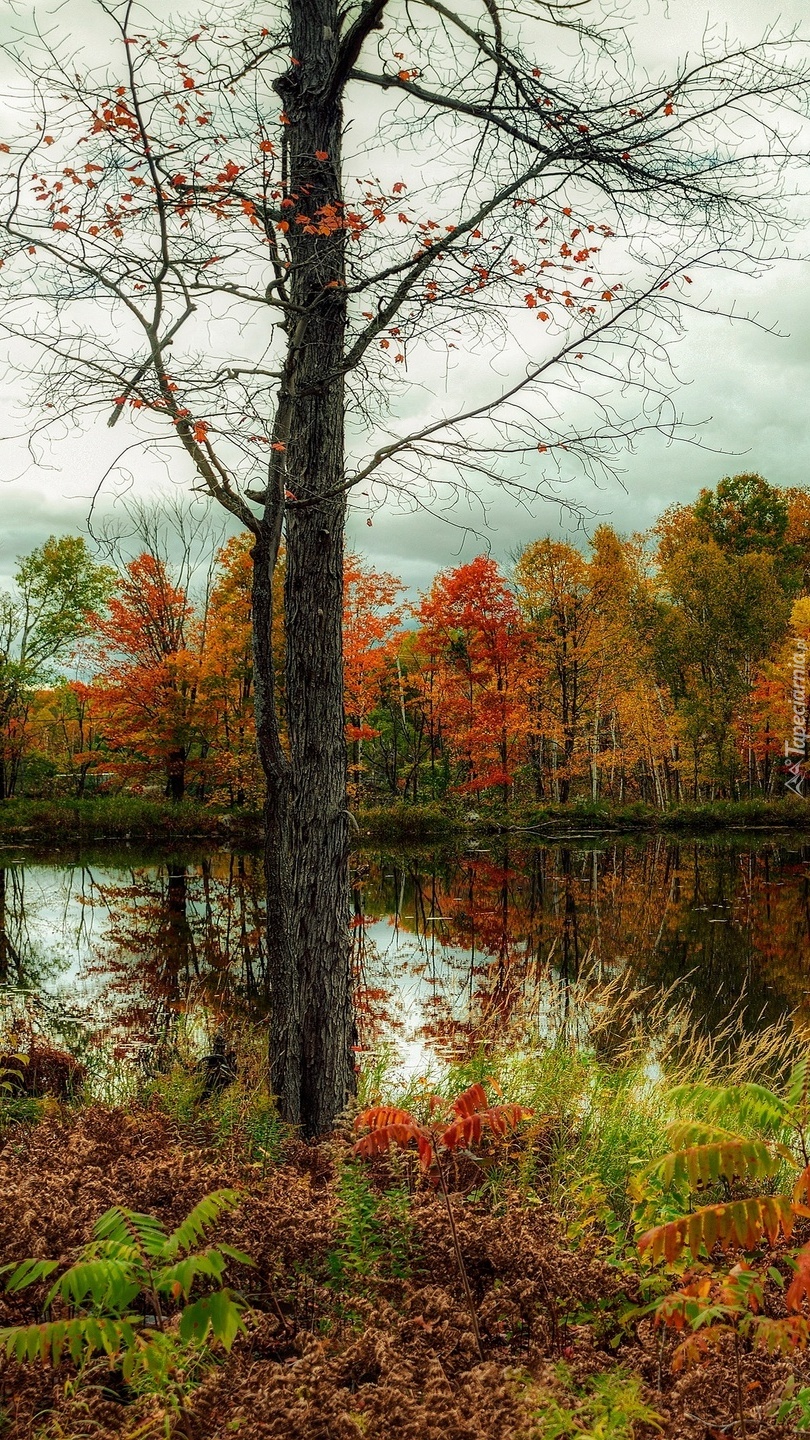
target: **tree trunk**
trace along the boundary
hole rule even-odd
[[[167,774],[165,790],[166,797],[176,804],[182,801],[185,793],[185,776],[186,758],[184,749],[176,749],[169,753],[167,764]]]
[[[286,111],[286,194],[291,200],[289,298],[296,311],[288,323],[288,348],[279,400],[276,443],[285,449],[286,473],[275,487],[271,476],[261,536],[254,551],[254,604],[257,722],[260,757],[267,781],[265,870],[267,883],[268,963],[271,998],[271,1081],[283,1119],[313,1136],[330,1129],[354,1089],[345,735],[342,664],[344,484],[344,232],[339,225],[324,236],[293,217],[341,212],[340,157],[342,115],[333,87],[340,22],[337,0],[291,0],[291,53],[297,61],[276,84]],[[285,486],[288,491],[284,601],[287,746],[282,745],[272,663],[272,578],[280,541]]]

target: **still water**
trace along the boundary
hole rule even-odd
[[[581,838],[540,845],[483,842],[459,852],[396,850],[358,852],[353,858],[355,958],[360,1046],[367,1051],[393,1042],[406,1069],[425,1066],[432,1053],[460,1052],[530,1011],[539,1020],[587,972],[606,980],[621,975],[655,995],[678,980],[701,1025],[715,1030],[737,1006],[750,1030],[791,1012],[810,1020],[810,843],[781,833],[717,840]],[[215,1017],[266,1015],[268,1002],[262,929],[263,879],[260,857],[254,853],[112,850],[76,855],[18,850],[0,851],[0,1033],[27,1019],[52,1038],[86,1054],[95,1046],[121,1058],[142,1056],[170,1035],[179,1015],[196,1005]]]

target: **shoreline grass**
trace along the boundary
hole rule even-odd
[[[353,812],[352,841],[356,847],[371,842],[458,842],[468,836],[501,834],[543,841],[604,835],[685,834],[699,835],[734,831],[777,830],[810,831],[810,803],[798,798],[684,803],[662,811],[641,801],[619,806],[582,800],[563,805],[533,803],[462,805],[457,800],[414,804],[401,801],[364,807]],[[251,846],[262,842],[262,814],[256,809],[228,810],[191,800],[178,803],[132,796],[106,796],[89,799],[13,799],[0,802],[0,848],[95,841],[178,843],[202,840]]]

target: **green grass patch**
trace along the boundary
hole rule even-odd
[[[77,800],[40,800],[14,799],[0,802],[0,844],[83,841],[98,839],[153,840],[173,840],[208,838],[221,842],[225,838],[258,838],[261,832],[261,815],[251,811],[228,812],[190,800],[177,803],[134,796],[119,795]]]
[[[707,832],[759,828],[810,830],[810,804],[798,798],[687,803],[661,810],[639,801],[620,806],[580,799],[566,805],[506,804],[478,800],[473,804],[458,798],[415,805],[399,800],[361,807],[353,816],[351,839],[356,846],[371,842],[456,841],[465,835],[515,832],[541,840],[588,833]],[[79,843],[94,841],[159,842],[207,839],[219,843],[229,839],[242,844],[260,843],[263,827],[259,810],[230,810],[189,800],[178,803],[121,794],[80,800],[13,799],[0,802],[0,846]]]

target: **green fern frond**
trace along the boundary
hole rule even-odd
[[[229,1352],[236,1337],[245,1327],[241,1316],[242,1304],[230,1290],[224,1289],[201,1298],[185,1308],[180,1319],[179,1334],[184,1343],[202,1346],[209,1334]]]
[[[720,1143],[741,1140],[742,1136],[717,1124],[710,1124],[706,1122],[688,1120],[673,1122],[666,1126],[666,1134],[673,1150],[682,1150],[694,1145]]]
[[[798,1124],[807,1124],[810,1093],[810,1069],[807,1058],[803,1058],[791,1070],[786,1090],[786,1100]]]
[[[93,1235],[96,1240],[123,1246],[134,1246],[140,1251],[142,1260],[158,1258],[162,1255],[167,1241],[166,1231],[155,1217],[139,1213],[120,1206],[113,1206],[101,1216],[94,1226]]]
[[[134,1332],[131,1323],[106,1318],[79,1317],[72,1319],[25,1326],[7,1327],[0,1330],[0,1346],[5,1350],[6,1356],[19,1362],[39,1360],[57,1366],[66,1349],[74,1363],[79,1364],[89,1354],[104,1353],[114,1360],[119,1356],[129,1337],[134,1340]]]
[[[205,1276],[220,1282],[226,1268],[226,1258],[219,1250],[211,1249],[205,1252],[188,1256],[161,1270],[154,1276],[157,1290],[188,1296],[197,1276]]]
[[[64,1272],[52,1286],[45,1303],[49,1305],[59,1296],[64,1302],[79,1307],[89,1299],[95,1306],[119,1312],[127,1309],[143,1287],[143,1277],[133,1270],[133,1264],[123,1259],[99,1259],[81,1260]]]
[[[197,1246],[204,1237],[206,1230],[227,1210],[235,1208],[241,1198],[238,1191],[224,1188],[208,1194],[191,1210],[185,1219],[165,1240],[161,1252],[162,1258],[169,1259],[180,1253],[187,1253]]]
[[[669,1096],[676,1107],[687,1105],[700,1109],[705,1116],[733,1119],[765,1134],[782,1133],[793,1126],[795,1122],[792,1109],[788,1101],[763,1085],[748,1083],[725,1087],[697,1082],[675,1086]]]
[[[0,1268],[0,1275],[12,1269],[12,1273],[6,1283],[6,1289],[12,1293],[20,1290],[43,1279],[48,1278],[59,1265],[59,1261],[28,1259],[14,1267],[13,1262]]]
[[[105,1354],[117,1362],[127,1383],[140,1376],[160,1387],[171,1386],[178,1365],[177,1346],[202,1348],[213,1341],[229,1349],[243,1325],[241,1314],[246,1303],[230,1289],[217,1289],[181,1309],[178,1328],[155,1329],[129,1310],[139,1295],[151,1307],[158,1304],[158,1293],[186,1302],[198,1276],[220,1286],[229,1259],[250,1266],[250,1257],[228,1246],[185,1254],[222,1212],[238,1203],[239,1195],[233,1190],[219,1190],[204,1198],[170,1237],[157,1219],[115,1205],[94,1226],[93,1237],[74,1263],[54,1281],[44,1303],[48,1305],[58,1298],[72,1308],[91,1312],[66,1320],[0,1329],[0,1352],[19,1361],[58,1364],[66,1350],[77,1367],[95,1355]],[[58,1267],[58,1261],[32,1259],[2,1267],[2,1274],[11,1271],[6,1287],[15,1292],[51,1276]]]
[[[687,1185],[694,1191],[717,1184],[721,1177],[729,1181],[768,1178],[775,1174],[782,1163],[780,1155],[772,1153],[763,1141],[738,1138],[693,1146],[671,1152],[652,1164],[647,1173],[659,1175],[665,1187]]]

